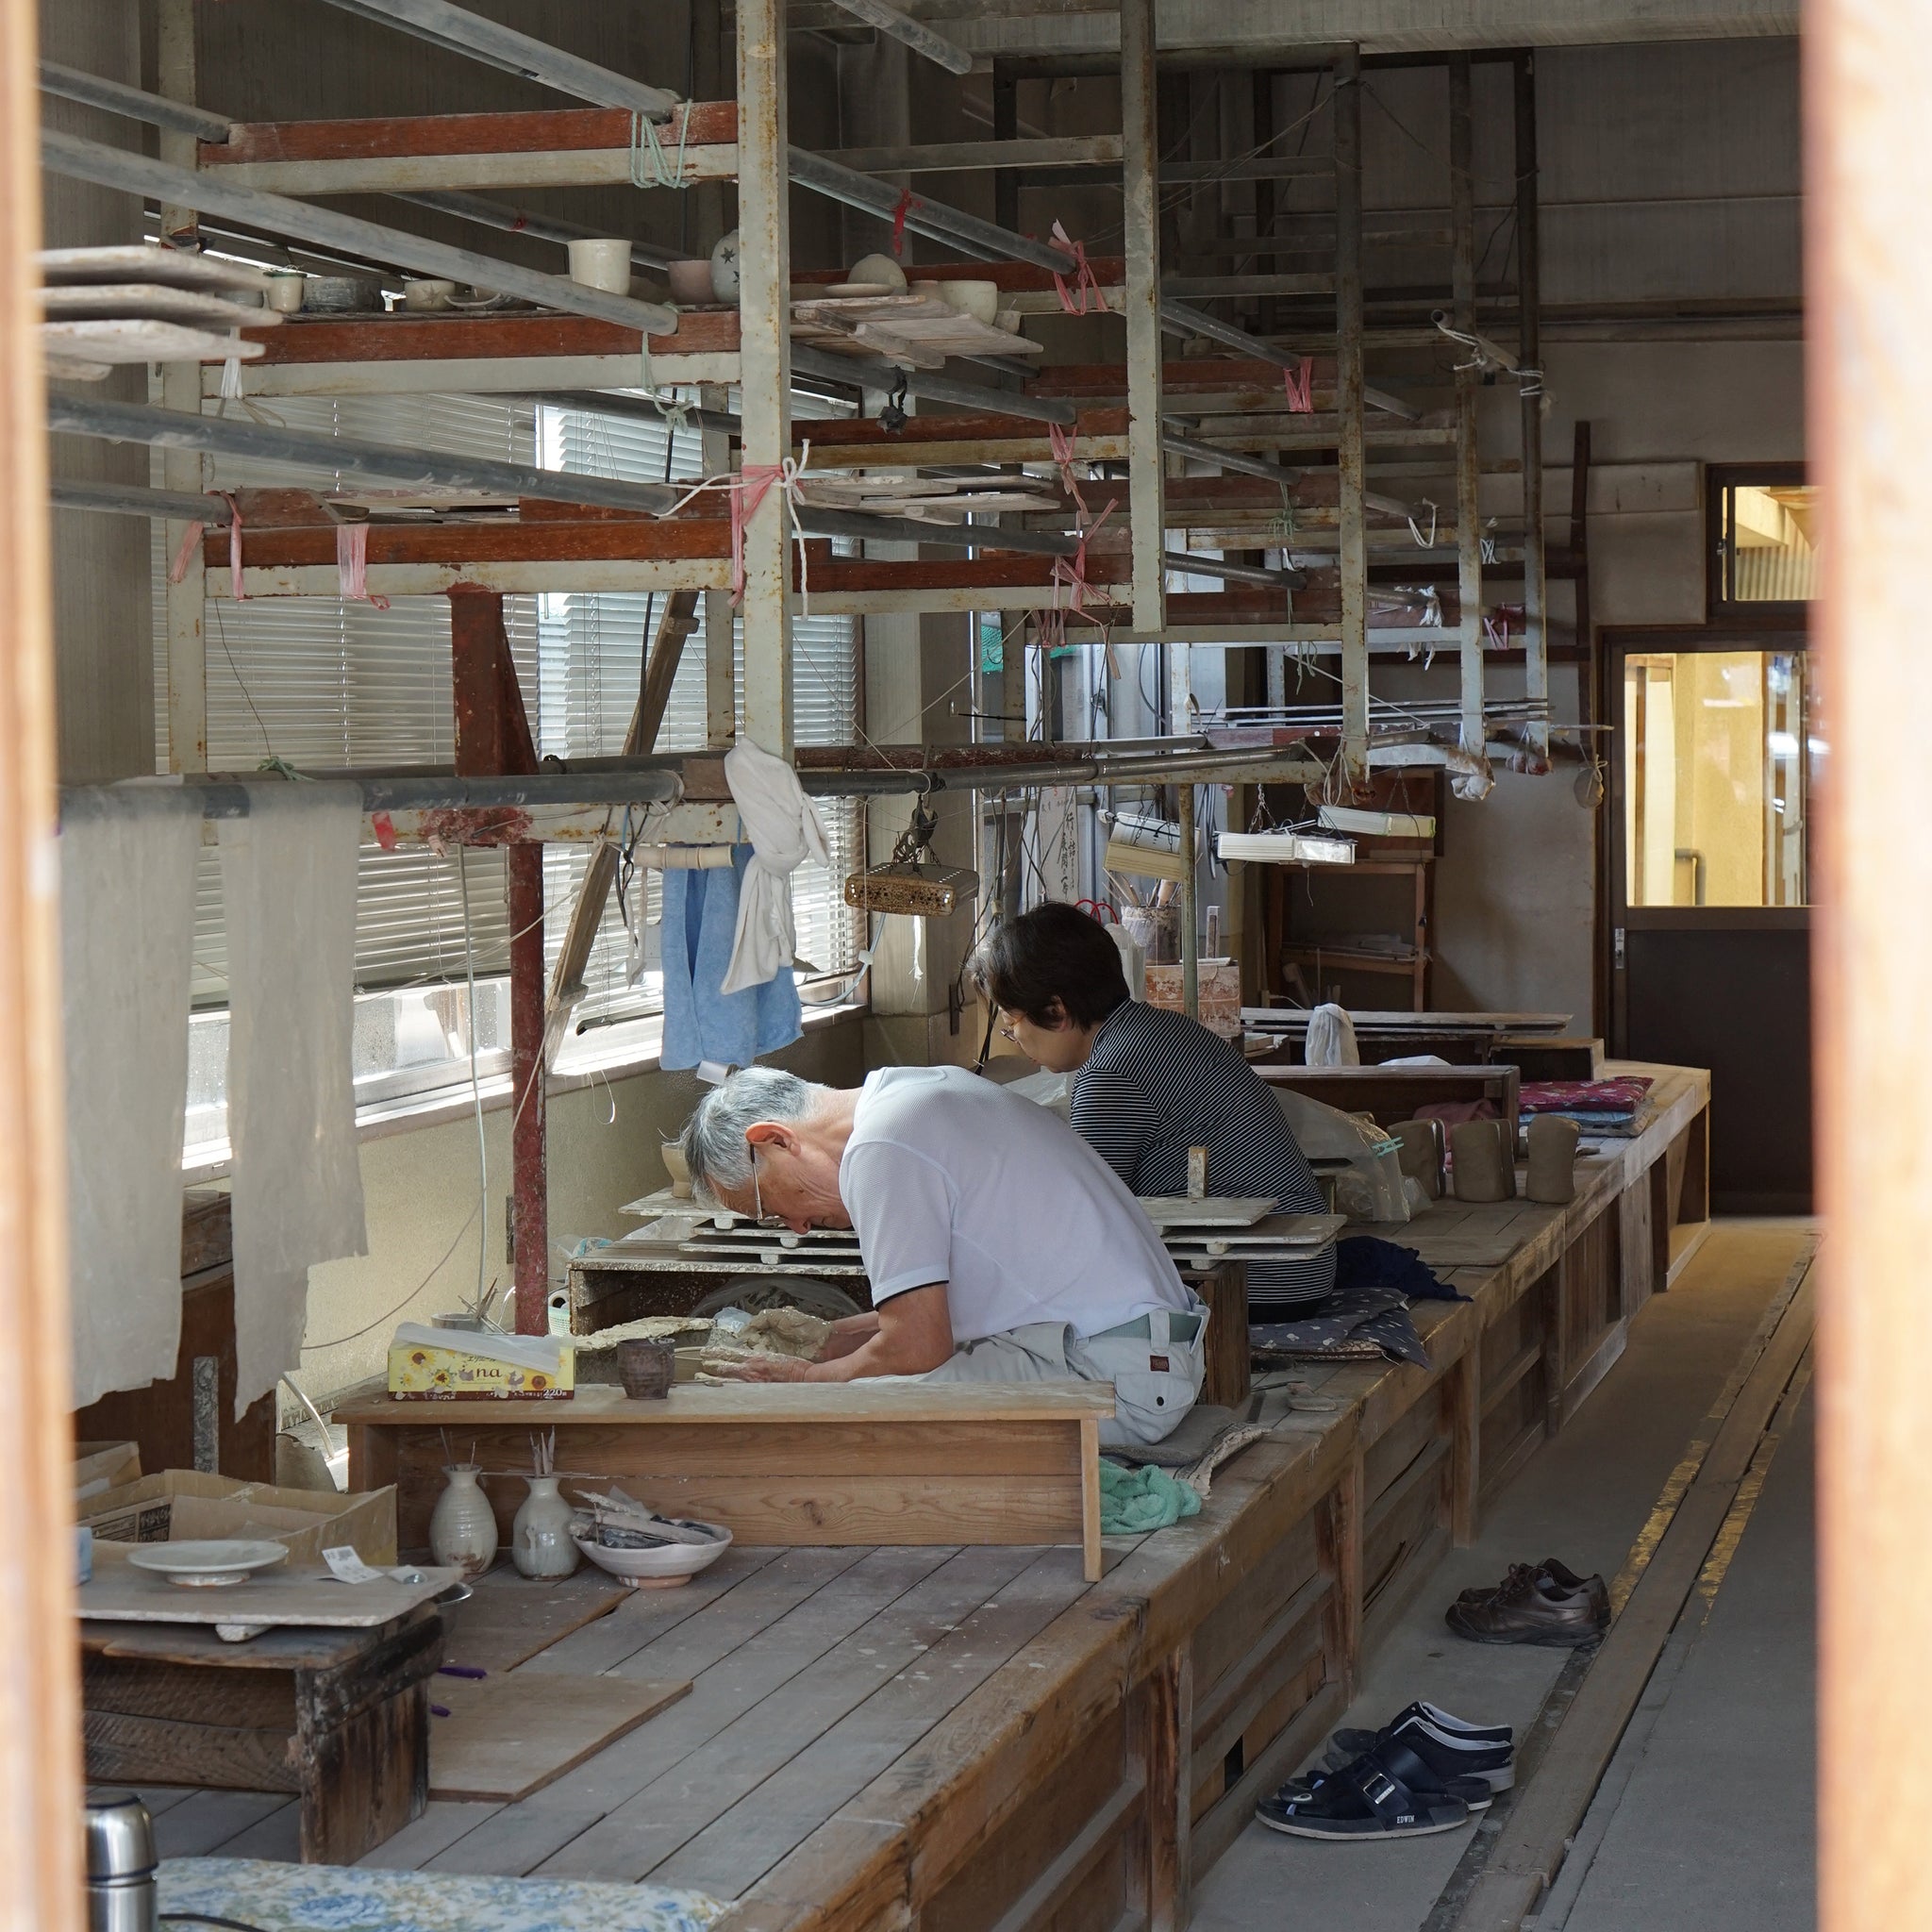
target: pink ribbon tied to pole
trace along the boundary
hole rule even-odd
[[[1053,275],[1060,308],[1069,315],[1105,312],[1107,305],[1096,277],[1088,260],[1084,243],[1070,239],[1060,222],[1056,219],[1051,229],[1051,244],[1071,258],[1074,268],[1074,289],[1070,291],[1066,277],[1057,272]]]
[[[344,601],[368,602],[374,608],[384,610],[391,608],[389,598],[370,595],[366,582],[369,526],[364,523],[341,523],[336,525],[336,546],[339,579],[339,595]]]
[[[924,203],[908,189],[902,190],[893,211],[891,253],[895,259],[904,259],[908,217],[914,208],[924,207]]]
[[[246,601],[242,586],[242,519],[234,492],[208,491],[210,496],[226,504],[229,509],[229,554],[232,596],[235,601]],[[169,583],[177,584],[184,580],[197,547],[201,544],[206,529],[204,522],[191,522],[185,529],[183,538],[169,566]]]
[[[1312,413],[1313,408],[1311,389],[1313,360],[1312,357],[1302,357],[1297,368],[1283,370],[1283,389],[1291,413]]]
[[[799,458],[788,458],[778,465],[742,463],[738,475],[722,475],[699,482],[661,515],[666,518],[674,517],[701,494],[723,490],[729,498],[731,558],[731,603],[734,608],[741,607],[745,590],[744,534],[749,522],[774,486],[778,487],[784,499],[799,551],[802,612],[808,616],[808,555],[798,513],[798,491],[808,465],[810,443],[804,441]]]

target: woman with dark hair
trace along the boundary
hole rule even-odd
[[[1207,1147],[1208,1186],[1217,1196],[1270,1197],[1285,1212],[1323,1212],[1324,1199],[1274,1095],[1234,1046],[1190,1018],[1130,999],[1118,946],[1097,921],[1068,904],[1047,902],[1000,928],[982,946],[973,968],[979,989],[1008,1016],[1002,1031],[1024,1055],[1048,1071],[1073,1074],[1071,1124],[1136,1194],[1149,1197],[1185,1194],[1189,1149]],[[1304,1259],[1249,1265],[1248,1298],[1250,1322],[1284,1321],[1329,1293],[1334,1284],[1335,1254],[1331,1243]]]

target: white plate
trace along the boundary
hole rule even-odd
[[[698,1526],[713,1531],[716,1541],[706,1544],[668,1543],[654,1548],[608,1548],[590,1540],[573,1538],[585,1557],[607,1573],[623,1578],[636,1588],[670,1588],[682,1584],[715,1561],[732,1542],[732,1532],[721,1525],[703,1524]]]
[[[186,1587],[222,1587],[242,1583],[252,1573],[285,1561],[289,1554],[287,1545],[274,1541],[234,1540],[173,1541],[137,1546],[127,1554],[130,1566],[162,1574],[170,1583]]]

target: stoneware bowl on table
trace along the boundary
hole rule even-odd
[[[707,306],[715,302],[710,258],[672,261],[667,266],[666,271],[672,301],[681,307]]]
[[[130,1566],[156,1574],[176,1586],[208,1588],[236,1585],[245,1581],[253,1573],[285,1561],[289,1548],[279,1541],[246,1540],[175,1541],[137,1546],[127,1554]]]
[[[669,1543],[644,1548],[608,1547],[591,1539],[575,1538],[582,1554],[599,1568],[628,1582],[633,1588],[664,1589],[681,1586],[718,1559],[733,1541],[731,1532],[721,1525],[693,1522],[693,1526],[708,1530],[714,1540],[705,1544]]]

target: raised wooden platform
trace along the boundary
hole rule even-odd
[[[692,1681],[691,1694],[519,1805],[433,1804],[371,1860],[437,1870],[667,1881],[736,1901],[728,1932],[845,1932],[917,1925],[926,1932],[1104,1932],[1120,1925],[1184,1925],[1191,1879],[1234,1840],[1257,1797],[1306,1756],[1345,1704],[1366,1654],[1453,1541],[1472,1536],[1484,1503],[1557,1430],[1621,1351],[1629,1318],[1666,1281],[1673,1224],[1703,1220],[1702,1147],[1707,1075],[1647,1066],[1657,1080],[1658,1114],[1645,1134],[1581,1163],[1577,1199],[1564,1208],[1441,1206],[1396,1233],[1474,1300],[1415,1307],[1433,1367],[1364,1364],[1297,1373],[1332,1409],[1292,1409],[1263,1376],[1255,1399],[1272,1430],[1222,1469],[1201,1515],[1172,1529],[1105,1544],[1107,1574],[1089,1587],[1074,1548],[736,1549],[687,1590],[625,1600],[520,1668]],[[290,1855],[295,1836],[283,1801],[199,1792],[168,1804],[158,1823],[164,1854]],[[483,1593],[551,1598],[607,1587],[584,1576],[546,1590],[497,1574]]]

